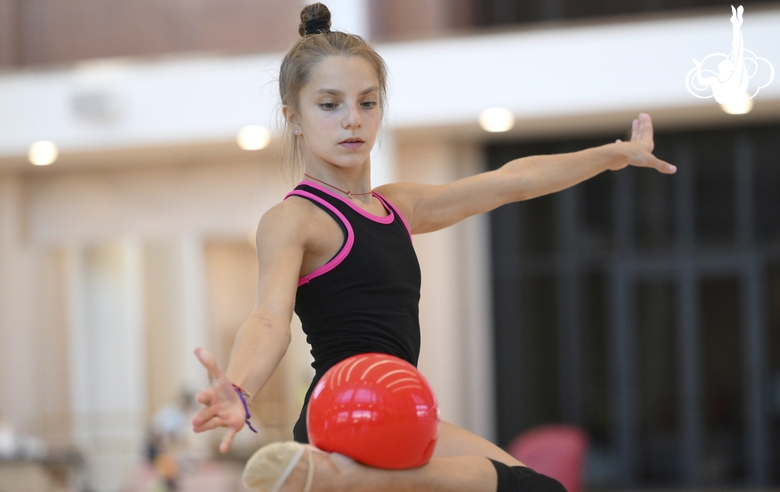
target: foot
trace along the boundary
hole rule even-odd
[[[254,492],[315,492],[331,490],[346,490],[349,478],[354,478],[354,472],[362,466],[345,456],[335,453],[326,453],[313,446],[292,442],[270,444],[256,452],[246,464],[243,476],[245,486]]]

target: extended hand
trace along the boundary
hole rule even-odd
[[[615,143],[620,145],[620,149],[625,158],[609,169],[616,170],[624,168],[629,165],[654,168],[660,172],[667,174],[672,174],[676,172],[676,167],[666,162],[655,157],[652,153],[654,147],[652,122],[649,115],[645,113],[640,113],[638,119],[633,120],[632,125],[632,134],[630,142],[624,142],[619,139]]]
[[[214,356],[204,349],[196,348],[195,354],[199,360],[208,371],[210,383],[207,389],[196,394],[197,401],[207,407],[197,413],[192,421],[193,430],[199,433],[219,427],[227,427],[228,429],[218,449],[223,453],[227,452],[236,433],[243,428],[246,418],[245,408],[230,382],[217,364]]]

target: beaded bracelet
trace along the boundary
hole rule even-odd
[[[238,386],[234,384],[232,384],[242,403],[245,409],[246,417],[246,423],[250,429],[255,433],[257,433],[250,422],[250,417],[251,417],[246,399],[251,399],[251,395],[247,392],[242,389]]]

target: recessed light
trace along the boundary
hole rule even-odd
[[[243,128],[239,131],[237,139],[238,145],[245,150],[259,150],[268,146],[271,139],[270,131],[266,127],[258,125],[251,125]]]
[[[32,164],[40,166],[49,165],[56,161],[58,154],[58,149],[55,143],[51,141],[38,141],[31,145],[28,152],[28,159]]]
[[[505,108],[496,107],[486,109],[480,114],[479,121],[480,125],[485,131],[492,132],[504,132],[509,130],[514,126],[515,118],[511,111]]]

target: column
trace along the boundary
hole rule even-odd
[[[23,180],[16,176],[1,176],[0,181],[0,396],[0,414],[11,421],[17,431],[32,432],[39,407],[38,402],[39,394],[36,383],[41,361],[37,351],[38,336],[34,321],[36,306],[34,299],[34,257],[24,243]]]
[[[141,459],[146,412],[146,370],[143,293],[143,261],[141,244],[131,239],[120,242],[71,247],[68,256],[71,393],[74,440],[87,459],[87,481],[95,491],[115,491]]]
[[[143,258],[146,320],[145,325],[148,355],[148,374],[149,410],[151,414],[163,406],[175,403],[183,391],[195,392],[204,388],[207,382],[206,372],[192,353],[197,346],[207,348],[205,314],[203,254],[201,240],[193,235],[156,241],[145,245]]]

